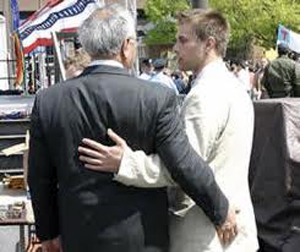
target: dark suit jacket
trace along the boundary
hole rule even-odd
[[[61,235],[64,252],[101,252],[141,252],[153,247],[158,249],[154,251],[165,251],[168,246],[168,226],[167,197],[165,188],[155,189],[144,189],[124,186],[113,180],[113,174],[92,171],[84,168],[78,159],[77,149],[84,137],[92,138],[105,144],[112,144],[106,133],[108,128],[112,128],[116,133],[125,138],[129,146],[135,150],[142,149],[148,154],[158,153],[176,182],[200,205],[214,223],[219,224],[225,220],[228,208],[228,202],[216,184],[212,172],[191,147],[185,134],[178,113],[176,98],[173,90],[130,76],[125,69],[108,66],[95,66],[87,68],[81,76],[56,85],[38,93],[31,118],[31,135],[29,161],[29,183],[36,221],[37,233],[42,241]]]

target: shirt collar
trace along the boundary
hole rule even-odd
[[[222,66],[224,65],[223,61],[220,57],[219,59],[217,59],[212,62],[211,62],[205,66],[192,82],[192,87],[196,85],[208,72],[213,71],[215,72],[218,69]]]
[[[104,60],[100,59],[102,60],[94,60],[88,65],[91,66],[104,65],[116,67],[123,68],[125,67],[119,62],[115,60]]]

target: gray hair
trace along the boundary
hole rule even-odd
[[[136,38],[135,26],[135,22],[130,12],[125,9],[117,4],[113,4],[96,10],[85,20],[79,29],[79,39],[83,47],[90,56],[95,58],[100,57],[107,57],[116,56],[120,51],[123,43],[127,38]]]

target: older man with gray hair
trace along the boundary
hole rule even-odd
[[[64,252],[159,252],[168,251],[168,215],[167,196],[165,188],[140,188],[123,185],[115,181],[113,173],[96,172],[84,168],[78,157],[77,149],[84,137],[112,145],[106,131],[111,128],[126,140],[133,150],[142,150],[148,154],[157,153],[164,162],[172,177],[182,188],[203,210],[214,224],[223,226],[230,235],[235,228],[234,214],[228,210],[228,202],[216,183],[212,171],[191,147],[185,134],[178,113],[175,93],[171,90],[131,76],[126,69],[131,67],[136,55],[135,25],[130,13],[117,5],[111,5],[95,11],[83,24],[79,31],[81,43],[93,60],[79,77],[63,82],[37,94],[32,114],[31,136],[29,160],[29,183],[36,223],[37,235],[41,239],[44,251],[59,252],[60,240]]]

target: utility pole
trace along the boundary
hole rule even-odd
[[[192,0],[192,7],[194,8],[207,9],[209,6],[208,0]]]

